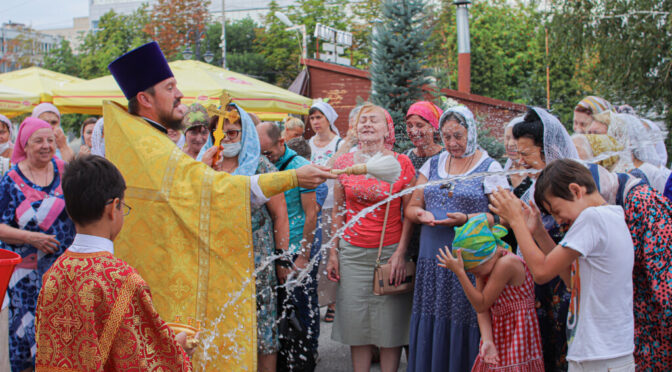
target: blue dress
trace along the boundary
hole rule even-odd
[[[22,230],[37,232],[54,235],[60,244],[55,254],[45,254],[29,244],[17,245],[8,244],[0,241],[0,248],[18,253],[24,260],[23,267],[17,267],[12,275],[7,292],[9,300],[9,352],[12,371],[21,371],[34,366],[35,346],[35,328],[34,319],[38,295],[42,285],[42,277],[55,261],[71,244],[75,235],[75,228],[64,208],[48,229],[44,230],[40,228],[35,217],[28,221]],[[8,173],[0,181],[0,222],[15,228],[19,228],[16,218],[16,210],[26,197]],[[54,177],[52,182],[49,186],[41,187],[32,183],[24,176],[15,164],[10,172],[15,169],[22,181],[35,190],[46,193],[50,197],[64,198],[58,190],[62,178],[56,163],[53,159]],[[32,208],[37,212],[42,204],[42,200],[31,203]],[[26,265],[31,262],[35,264]]]
[[[468,300],[458,279],[450,270],[436,266],[438,262],[436,258],[439,248],[452,245],[454,233],[453,227],[421,225],[420,248],[416,272],[416,281],[411,320],[408,368],[408,372],[461,372],[471,370],[479,350],[480,334],[475,311]],[[488,200],[484,192],[483,177],[455,183],[452,198],[446,189],[442,189],[438,186],[427,186],[424,190],[425,210],[432,212],[436,219],[443,219],[450,212],[477,213],[488,211]],[[431,159],[428,181],[441,180],[438,173],[439,155]],[[486,172],[494,160],[488,157],[468,174]],[[471,280],[476,281],[472,275],[468,274]]]

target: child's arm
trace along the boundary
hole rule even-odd
[[[492,321],[490,311],[479,313],[477,313],[477,318],[481,335],[482,343],[479,353],[482,359],[487,363],[496,365],[499,364],[500,360],[494,341],[492,330]]]
[[[536,283],[541,284],[546,283],[555,277],[559,275],[567,282],[570,266],[580,255],[580,253],[571,249],[556,245],[548,254],[544,254],[537,246],[526,225],[523,215],[522,206],[520,200],[507,190],[499,190],[492,194],[490,209],[494,212],[506,218],[509,222],[515,234],[519,247],[532,274]]]
[[[488,311],[506,285],[509,283],[516,273],[514,262],[500,258],[502,262],[498,262],[493,269],[489,279],[482,291],[480,291],[474,287],[466,274],[460,249],[457,252],[457,258],[454,258],[450,252],[448,246],[443,249],[440,249],[437,258],[441,267],[447,268],[454,272],[461,284],[467,297],[477,313]],[[517,263],[522,266],[520,262]]]
[[[492,329],[492,320],[490,310],[477,313],[477,319],[481,336],[482,342],[479,353],[481,357],[486,363],[495,364],[499,364],[500,361],[494,341]],[[476,277],[476,289],[482,292],[485,286],[484,282],[480,277]]]

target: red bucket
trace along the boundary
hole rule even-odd
[[[14,270],[15,265],[19,264],[22,261],[21,256],[16,253],[6,250],[0,248],[0,305],[4,301],[4,297],[12,274]]]

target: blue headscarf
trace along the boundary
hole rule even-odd
[[[258,167],[259,158],[261,153],[259,138],[253,121],[246,111],[233,102],[231,105],[235,107],[239,113],[242,126],[241,150],[238,156],[238,167],[230,174],[235,175],[240,175],[251,176],[255,174]],[[206,150],[214,145],[209,135],[208,140],[199,153],[197,160],[202,160],[203,155]]]

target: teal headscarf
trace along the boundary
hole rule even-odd
[[[257,132],[254,123],[248,113],[235,103],[231,103],[237,110],[240,116],[242,127],[241,150],[238,156],[238,160],[239,166],[230,174],[235,175],[240,175],[251,176],[255,174],[258,167],[259,158],[261,154],[260,144]],[[199,153],[197,160],[201,160],[205,151],[214,145],[209,135],[208,140]]]
[[[491,258],[496,253],[498,245],[510,251],[510,246],[505,242],[501,238],[507,235],[507,229],[500,225],[496,225],[490,228],[485,212],[476,216],[472,217],[462,226],[455,229],[455,236],[452,246],[452,252],[455,257],[457,249],[461,249],[464,266],[466,270],[476,267]]]

